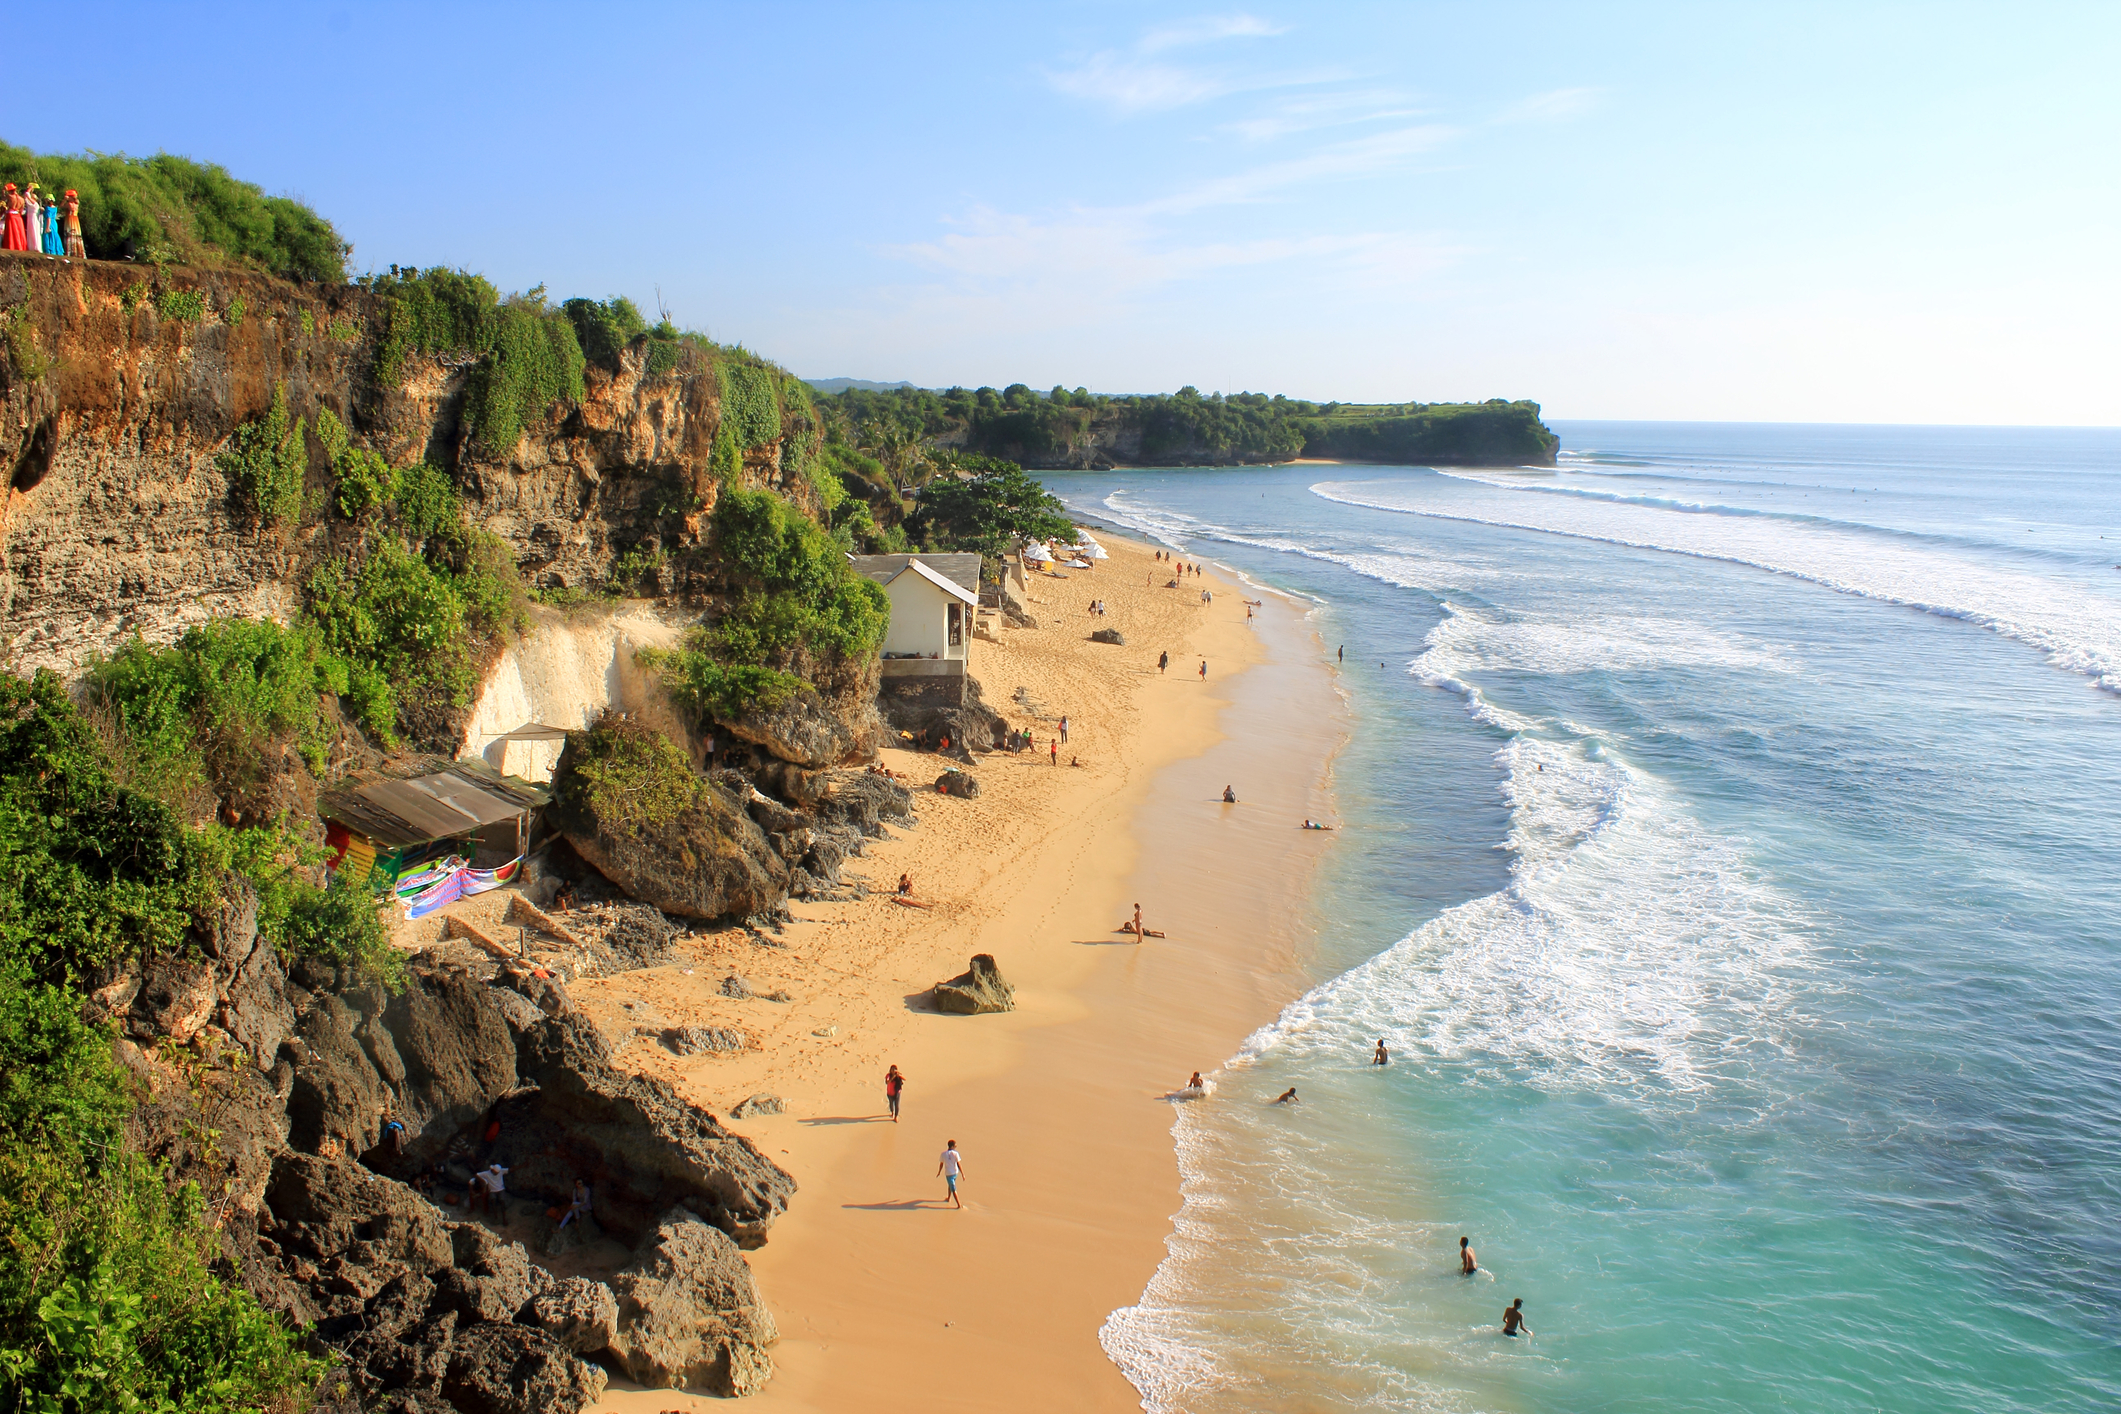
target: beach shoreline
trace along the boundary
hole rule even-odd
[[[977,801],[936,796],[929,785],[948,762],[891,748],[884,762],[910,776],[920,820],[848,866],[881,890],[908,872],[929,910],[900,908],[881,893],[841,904],[801,903],[778,949],[731,931],[687,942],[680,965],[576,983],[577,1002],[596,1016],[631,1003],[677,1020],[757,1027],[754,1048],[736,1057],[682,1060],[642,1043],[621,1050],[619,1064],[661,1076],[719,1115],[754,1091],[780,1095],[786,1113],[730,1123],[799,1180],[795,1200],[750,1264],[781,1329],[776,1376],[750,1403],[767,1411],[1005,1408],[1138,1409],[1139,1397],[1097,1342],[1107,1314],[1136,1300],[1162,1258],[1180,1198],[1171,1095],[1194,1069],[1210,1073],[1301,989],[1310,871],[1333,837],[1296,828],[1327,811],[1327,766],[1346,734],[1345,714],[1303,605],[1266,593],[1248,619],[1244,588],[1227,573],[1170,580],[1152,547],[1109,537],[1112,560],[1093,574],[1031,581],[1037,627],[978,641],[973,669],[990,704],[1037,731],[1041,752],[979,758]],[[1014,1013],[958,1018],[926,1009],[926,986],[963,970],[974,952],[992,953],[1017,990]],[[617,1381],[599,1408],[633,1414],[718,1405],[693,1393],[629,1389]],[[965,1154],[964,1210],[946,1207],[936,1161],[951,1137]],[[730,1001],[713,990],[734,969],[761,989],[788,987],[793,1005]],[[895,1062],[909,1075],[902,1122],[886,1116],[880,1077]],[[1157,938],[1136,942],[1115,929],[1138,899]],[[1120,627],[1126,647],[1087,643],[1092,627]],[[1066,712],[1072,728],[1053,765],[1054,719]]]

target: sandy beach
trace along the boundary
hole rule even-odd
[[[976,801],[936,795],[937,756],[887,749],[883,760],[914,788],[918,820],[848,866],[886,893],[904,871],[929,909],[901,907],[881,892],[858,901],[796,905],[797,922],[769,946],[736,929],[684,942],[679,965],[575,982],[575,1000],[619,1035],[638,1017],[742,1027],[754,1040],[743,1054],[682,1059],[645,1040],[623,1047],[619,1064],[663,1076],[719,1116],[754,1092],[781,1096],[786,1113],[730,1123],[798,1178],[799,1193],[750,1263],[782,1330],[775,1380],[751,1405],[765,1411],[1138,1408],[1138,1399],[1096,1340],[1107,1313],[1134,1300],[1161,1257],[1180,1191],[1170,1132],[1174,1095],[1194,1069],[1210,1072],[1301,986],[1303,888],[1330,836],[1296,828],[1328,811],[1325,774],[1345,727],[1314,631],[1297,604],[1219,575],[1172,577],[1147,547],[1111,538],[1103,566],[1030,581],[1036,627],[976,640],[972,667],[988,702],[1037,733],[1039,752],[980,758]],[[987,951],[1017,989],[1014,1013],[961,1018],[929,1011],[923,993]],[[718,1400],[615,1383],[601,1408],[629,1413],[714,1407]],[[964,1155],[963,1210],[947,1207],[937,1160],[953,1137]],[[716,987],[731,971],[793,1002],[724,999]],[[894,1062],[908,1075],[901,1123],[888,1120],[881,1077]],[[1116,928],[1139,900],[1154,937],[1139,946]],[[1055,766],[1047,749],[1065,713],[1071,729]],[[1124,647],[1088,642],[1099,627],[1120,628]],[[499,909],[493,896],[457,908]],[[1262,1098],[1219,1094],[1209,1104]]]

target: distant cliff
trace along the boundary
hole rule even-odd
[[[1194,466],[1271,463],[1313,457],[1396,463],[1488,466],[1553,465],[1559,439],[1542,423],[1537,402],[1496,399],[1476,404],[1323,404],[1262,394],[1204,395],[1189,387],[1172,394],[1109,396],[1056,388],[1047,394],[1017,384],[1005,390],[842,389],[827,402],[857,427],[887,421],[918,430],[936,446],[1005,459],[1037,469],[1089,469],[1121,465]]]

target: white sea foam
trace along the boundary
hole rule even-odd
[[[1657,778],[1629,764],[1608,741],[1563,722],[1539,720],[1493,705],[1466,675],[1515,667],[1542,671],[1679,662],[1778,668],[1775,650],[1616,617],[1575,647],[1563,625],[1529,624],[1450,604],[1409,670],[1422,681],[1459,693],[1471,715],[1509,738],[1499,747],[1512,867],[1508,887],[1442,912],[1376,958],[1310,991],[1249,1039],[1224,1069],[1223,1093],[1242,1093],[1241,1077],[1256,1064],[1315,1058],[1330,1066],[1388,1036],[1403,1065],[1432,1067],[1472,1083],[1592,1093],[1651,1109],[1690,1110],[1714,1089],[1728,1115],[1766,1054],[1783,1054],[1797,984],[1808,963],[1811,920],[1751,867],[1744,841],[1704,828]],[[1448,1235],[1387,1202],[1344,1208],[1375,1188],[1336,1172],[1333,1146],[1218,1110],[1175,1119],[1184,1197],[1165,1260],[1136,1305],[1111,1313],[1099,1337],[1153,1412],[1248,1409],[1285,1397],[1292,1375],[1308,1390],[1306,1407],[1453,1410],[1480,1407],[1476,1396],[1425,1379],[1417,1372],[1467,1368],[1485,1347],[1455,1344],[1449,1331],[1418,1338],[1393,1314],[1406,1280],[1392,1265],[1449,1244]],[[1232,1292],[1220,1281],[1237,1243],[1246,1250],[1244,1287]]]
[[[1499,493],[1486,501],[1448,504],[1424,498],[1420,490],[1321,482],[1310,489],[1325,500],[1379,510],[1538,531],[1749,565],[1845,592],[1972,623],[2041,649],[2053,665],[2088,677],[2107,691],[2121,693],[2121,599],[2067,580],[2000,566],[1900,537],[1779,516],[1728,513],[1697,514],[1679,504],[1595,493],[1544,495],[1523,477],[1459,472],[1449,476]]]

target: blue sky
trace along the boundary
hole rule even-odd
[[[15,73],[66,76],[9,84],[4,138],[39,149],[186,153],[311,202],[355,242],[355,267],[455,265],[558,296],[620,294],[811,375],[1136,390],[1241,388],[1345,399],[1536,397],[1553,417],[2121,425],[2121,5],[1154,5],[88,5],[16,6],[6,28]]]

